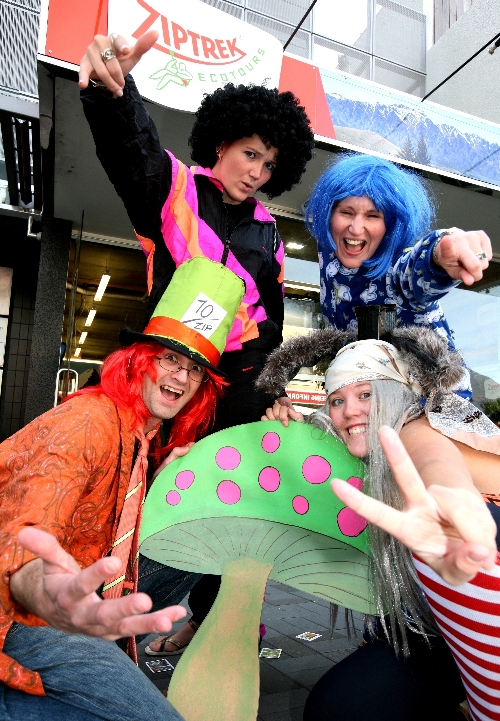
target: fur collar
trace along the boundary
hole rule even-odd
[[[435,392],[447,393],[457,385],[463,375],[464,369],[462,358],[456,350],[449,349],[447,341],[431,329],[414,326],[401,326],[393,330],[391,334],[383,339],[393,344],[397,348],[408,365],[410,372],[421,385],[425,398]],[[310,367],[322,361],[329,364],[335,357],[339,349],[345,345],[356,340],[356,336],[350,332],[329,328],[324,330],[314,331],[309,336],[297,336],[290,339],[268,356],[267,362],[257,381],[257,387],[277,397],[303,366]]]

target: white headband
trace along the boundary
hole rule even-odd
[[[418,395],[422,395],[422,388],[410,374],[407,365],[395,347],[386,342],[378,340],[364,340],[351,343],[341,349],[327,370],[325,381],[325,389],[327,397],[332,393],[342,387],[363,381],[378,380],[394,380],[408,386]]]

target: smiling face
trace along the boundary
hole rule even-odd
[[[158,360],[154,361],[157,372],[157,377],[154,383],[146,372],[143,378],[142,387],[142,399],[150,414],[150,418],[146,425],[145,432],[147,432],[156,426],[160,420],[173,418],[191,399],[200,386],[198,382],[192,380],[188,374],[188,369],[200,366],[183,354],[175,353],[175,357],[183,368],[174,372],[169,372],[162,368]],[[174,354],[166,348],[160,355],[163,358]]]
[[[218,159],[212,170],[213,174],[224,186],[223,201],[230,204],[239,204],[255,194],[259,188],[269,180],[277,163],[278,151],[274,146],[266,146],[257,134],[249,138],[242,138],[230,143],[223,142],[218,150]]]
[[[331,394],[328,399],[330,406],[329,415],[341,438],[352,455],[359,458],[365,458],[369,451],[368,445],[367,430],[371,405],[371,386],[369,382],[363,381],[340,388]]]
[[[342,265],[348,268],[359,268],[364,261],[373,257],[386,232],[383,212],[377,210],[373,202],[368,197],[351,196],[340,201],[335,207],[332,213],[330,223],[331,233],[336,245],[336,254]]]

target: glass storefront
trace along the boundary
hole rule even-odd
[[[474,403],[481,405],[486,400],[493,400],[500,397],[500,280],[495,284],[489,285],[474,291],[458,288],[450,292],[442,301],[442,306],[453,334],[455,344],[462,354],[471,371]],[[489,270],[490,277],[495,275],[500,276],[500,263],[492,263]]]
[[[59,380],[60,391],[64,390],[65,383],[75,391],[88,381],[93,370],[97,370],[105,357],[120,346],[118,338],[121,328],[128,327],[137,330],[143,330],[147,296],[144,255],[140,249],[118,247],[90,242],[82,242],[78,267],[78,277],[75,285],[76,240],[72,244],[68,273],[65,310],[62,338],[68,347],[61,368],[68,369],[67,380],[64,372]],[[67,337],[71,323],[71,312],[73,287],[75,291],[72,338]],[[98,289],[103,276],[108,276],[104,291],[99,301]]]

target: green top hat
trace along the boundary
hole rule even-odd
[[[126,346],[133,343],[154,340],[198,362],[219,374],[224,375],[216,368],[245,292],[244,282],[230,270],[221,264],[202,257],[195,257],[181,264],[176,270],[144,331],[140,333],[127,328],[120,332],[120,342]]]

